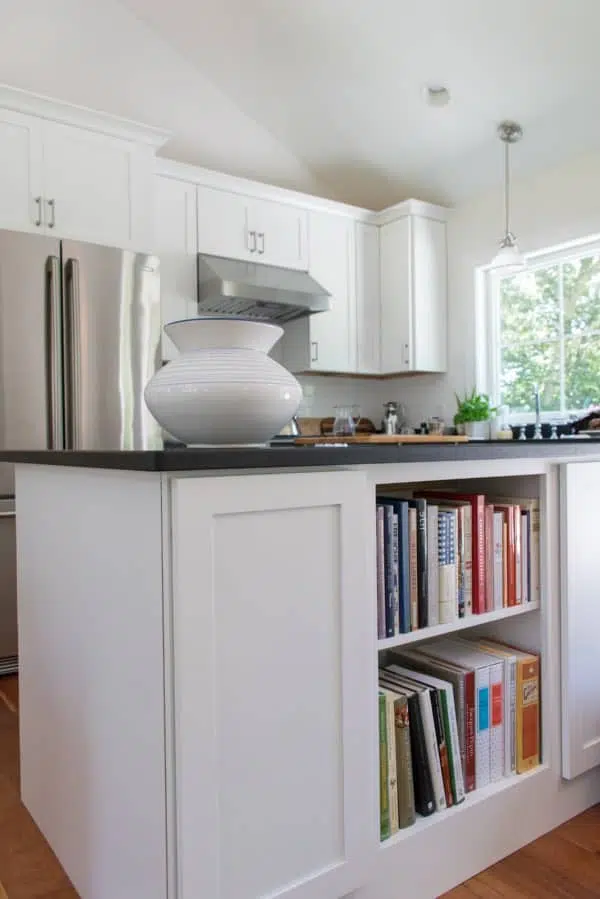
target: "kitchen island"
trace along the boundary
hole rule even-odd
[[[352,892],[356,899],[430,899],[600,800],[600,663],[596,638],[600,622],[596,583],[597,523],[600,504],[600,445],[590,439],[432,446],[370,447],[277,447],[128,453],[3,452],[0,462],[16,462],[22,799],[84,899],[337,899]],[[542,765],[469,794],[463,803],[422,819],[379,844],[377,661],[382,651],[445,633],[475,631],[539,651],[542,661]],[[382,640],[377,635],[375,499],[377,490],[428,484],[537,499],[540,511],[540,599],[526,605],[504,608]]]

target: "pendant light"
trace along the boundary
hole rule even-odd
[[[504,198],[505,202],[505,233],[498,252],[491,263],[491,268],[501,270],[505,273],[517,272],[525,268],[525,261],[519,250],[515,236],[510,230],[510,178],[509,155],[510,145],[519,141],[522,137],[523,132],[521,126],[511,121],[504,121],[498,127],[498,136],[504,144],[505,160]]]

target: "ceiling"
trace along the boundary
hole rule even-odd
[[[600,2],[596,0],[379,0],[127,0],[52,0],[0,0],[0,80],[169,128],[175,133],[165,152],[180,159],[377,208],[410,196],[451,203],[501,183],[501,147],[494,134],[497,121],[510,116],[522,123],[526,136],[512,153],[516,174],[546,167],[600,146],[600,121],[596,100],[600,74]],[[431,108],[423,100],[423,86],[434,83],[448,86],[453,99],[446,108]]]
[[[211,3],[182,0],[125,0],[128,7],[153,26],[249,115],[279,139],[337,194],[350,201],[379,206],[411,194],[451,201],[499,176],[499,145],[494,143],[495,125],[503,117],[516,117],[526,128],[526,142],[515,153],[536,161],[578,152],[600,138],[596,101],[600,72],[600,2],[596,0],[324,0],[221,0]],[[423,102],[422,87],[433,82],[448,85],[454,99],[446,109],[432,109]]]

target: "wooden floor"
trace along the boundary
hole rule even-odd
[[[596,806],[446,894],[442,899],[499,899],[536,899],[540,897],[560,897],[564,899],[600,899],[600,806]],[[1,677],[0,682],[0,899],[80,899],[19,799],[18,744],[18,685],[16,677]],[[398,899],[410,899],[399,890]]]

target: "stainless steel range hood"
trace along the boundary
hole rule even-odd
[[[281,323],[330,309],[330,294],[306,272],[203,254],[197,254],[198,308],[200,313],[236,315],[241,317],[261,319]]]

